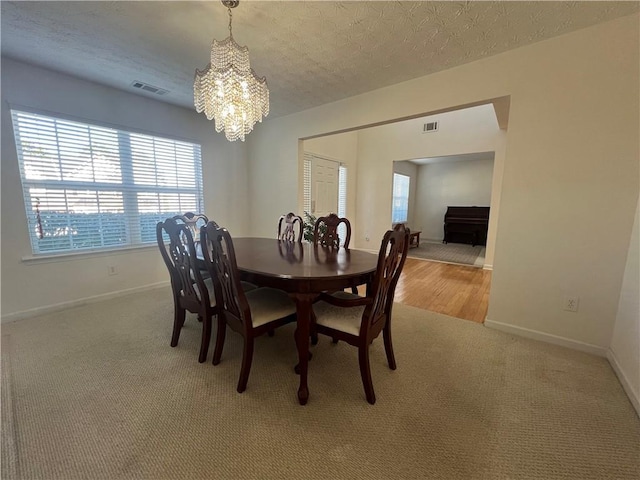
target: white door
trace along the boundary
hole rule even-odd
[[[324,216],[330,213],[337,213],[338,209],[338,183],[339,163],[334,161],[314,157],[312,160],[311,183],[312,181],[311,198],[311,212],[315,217]]]

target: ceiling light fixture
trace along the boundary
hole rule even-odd
[[[227,7],[229,16],[229,37],[220,42],[213,39],[210,62],[203,71],[196,69],[194,84],[194,102],[197,113],[204,112],[208,120],[214,119],[216,132],[224,131],[228,141],[245,140],[245,135],[251,132],[256,122],[261,122],[263,117],[269,114],[269,93],[265,77],[258,77],[250,65],[248,47],[237,45],[232,35],[232,9],[238,6],[240,0],[220,0]]]

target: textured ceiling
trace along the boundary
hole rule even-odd
[[[258,74],[266,76],[271,94],[271,117],[288,114],[445,69],[638,11],[639,2],[556,2],[552,1],[530,2],[426,2],[375,1],[343,2],[255,1],[243,0],[233,12],[233,31],[236,42],[249,47],[252,66]],[[196,2],[103,1],[95,2],[48,1],[44,2],[1,2],[1,46],[3,55],[193,109],[193,73],[207,64],[212,39],[223,40],[228,34],[227,10],[218,1]],[[131,88],[133,81],[141,81],[170,91],[161,97]]]

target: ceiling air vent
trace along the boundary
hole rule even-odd
[[[423,124],[423,132],[421,133],[429,133],[434,132],[438,130],[438,121],[433,121],[435,122],[431,122]]]
[[[164,89],[147,84],[143,82],[138,81],[134,81],[131,85],[135,88],[139,89],[158,95],[165,95],[169,91]]]

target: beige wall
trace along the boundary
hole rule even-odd
[[[266,234],[271,231],[273,210],[280,211],[298,197],[298,139],[477,103],[497,97],[510,96],[510,118],[504,153],[503,185],[500,201],[500,222],[495,233],[495,259],[488,317],[496,327],[502,325],[522,332],[531,331],[600,353],[610,345],[638,194],[638,102],[638,15],[633,15],[476,62],[282,118],[268,120],[249,136],[253,234]],[[388,225],[388,215],[369,215],[389,209],[392,169],[387,165],[359,165],[356,209],[360,231],[380,237]],[[567,293],[580,296],[580,312],[573,313],[562,310],[562,298]],[[274,172],[278,172],[283,182],[277,197],[281,202],[262,202],[274,191]]]
[[[610,351],[609,358],[620,378],[639,415],[640,415],[640,232],[640,198],[636,210],[635,221],[627,259],[622,289],[620,295],[619,304]]]
[[[209,217],[226,226],[236,235],[247,234],[249,227],[247,189],[248,184],[246,147],[239,142],[231,145],[222,135],[215,133],[213,124],[194,112],[3,58],[2,63],[2,149],[1,208],[3,224],[2,233],[2,319],[6,320],[56,305],[64,306],[97,297],[140,288],[168,281],[168,274],[156,246],[110,254],[105,253],[61,258],[46,262],[24,262],[24,258],[32,255],[10,115],[10,107],[30,107],[50,113],[67,115],[89,123],[97,122],[200,143],[202,150],[205,210]],[[108,265],[116,266],[120,274],[113,276],[106,275]]]

